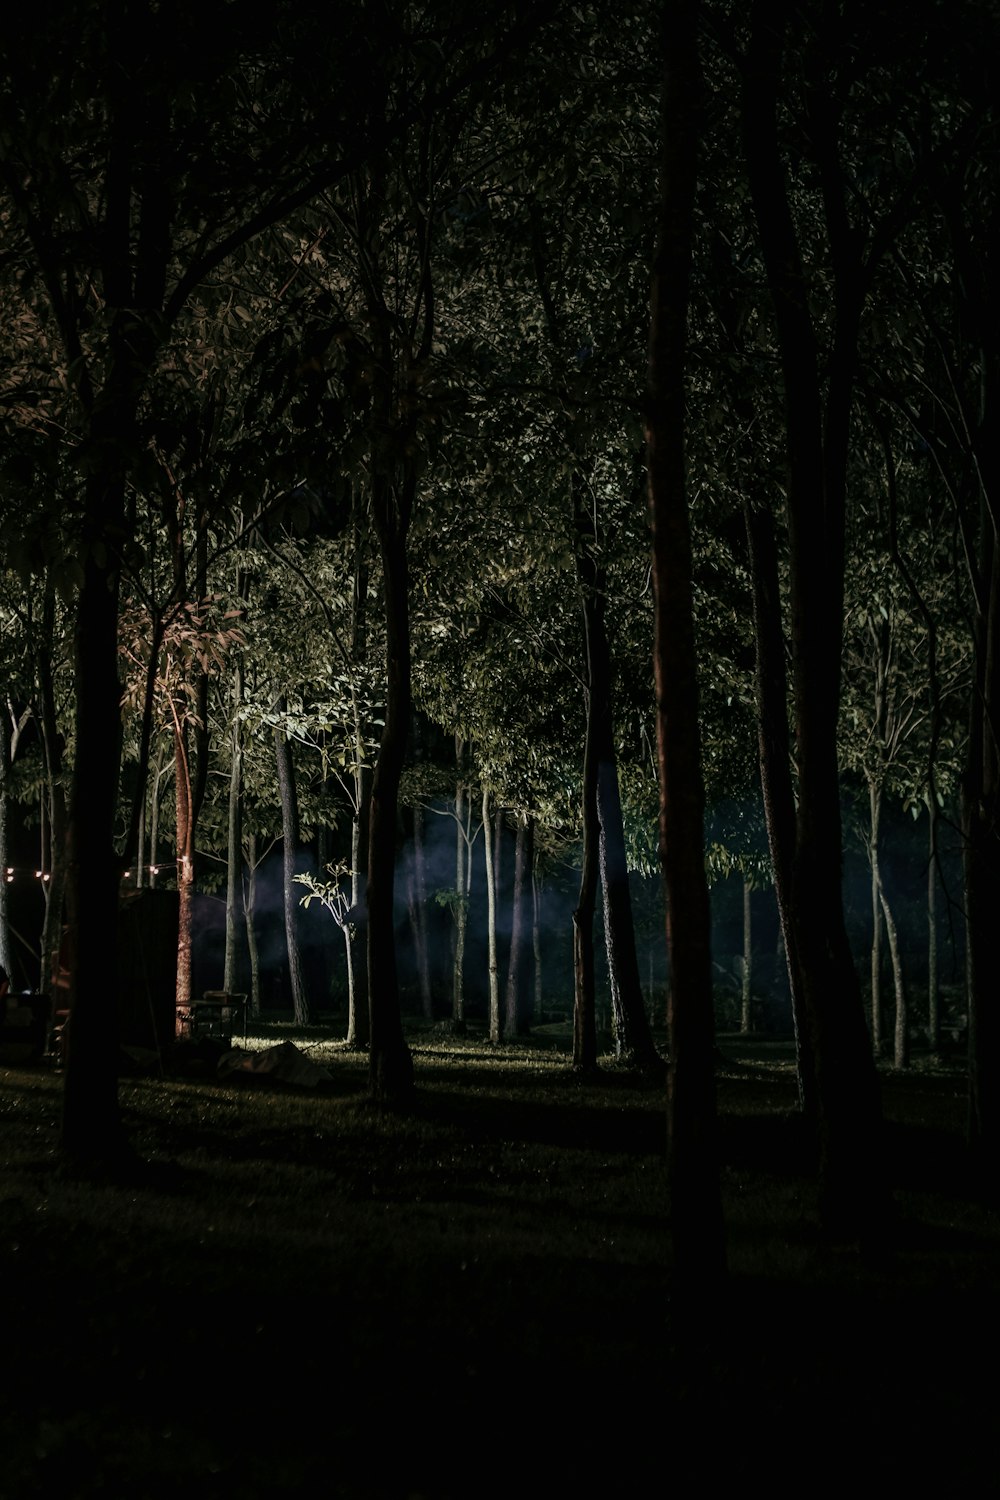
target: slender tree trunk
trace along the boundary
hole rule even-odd
[[[148,885],[148,874],[146,850],[146,798],[143,794],[139,811],[138,826],[138,832],[136,844],[136,887],[139,891]]]
[[[582,820],[583,842],[579,896],[573,916],[574,1000],[573,1025],[573,1068],[579,1071],[592,1072],[597,1069],[596,983],[594,958],[593,931],[599,873],[599,826],[597,812],[597,757],[591,717],[588,713],[582,780]]]
[[[936,1058],[940,1051],[940,987],[938,957],[937,914],[937,869],[938,849],[937,830],[938,810],[936,789],[932,784],[928,798],[929,830],[927,892],[927,973],[928,1009],[927,1040],[931,1057]]]
[[[298,806],[291,747],[286,733],[280,723],[274,728],[274,743],[281,812],[283,848],[283,899],[284,923],[292,1003],[295,1025],[307,1026],[311,1018],[309,1001],[302,970],[298,930],[299,900],[294,879],[297,869],[299,834]],[[283,713],[286,706],[283,698],[278,700],[278,712]]]
[[[161,768],[158,764],[156,776],[152,779],[149,789],[150,810],[149,814],[150,826],[150,843],[149,847],[150,861],[149,883],[151,888],[156,888],[159,873],[158,864],[160,779]]]
[[[543,957],[542,932],[543,912],[543,890],[542,881],[536,864],[532,872],[532,941],[534,964],[534,1004],[533,1011],[536,1024],[542,1024],[544,1020]]]
[[[682,1286],[705,1286],[725,1270],[725,1251],[717,1156],[709,902],[704,859],[704,809],[691,574],[691,548],[686,486],[684,397],[686,343],[701,86],[695,3],[678,0],[663,13],[665,52],[661,170],[662,194],[653,274],[647,405],[647,461],[653,542],[654,642],[660,818],[660,857],[667,899],[667,938],[671,967],[668,1025],[667,1125],[671,1231],[676,1279]]]
[[[752,997],[753,958],[752,923],[752,891],[749,881],[744,877],[742,881],[743,953],[743,963],[741,981],[741,1017],[740,1030],[742,1035],[747,1036],[753,1032]]]
[[[505,847],[507,831],[505,810],[498,805],[493,807],[493,877],[495,901],[495,935],[498,984],[508,965],[510,944],[507,923],[501,919],[508,908],[506,904],[509,885],[506,872]],[[500,1031],[503,1036],[505,1019],[502,994],[500,1004]]]
[[[983,517],[981,550],[984,602],[976,623],[975,674],[966,769],[963,786],[963,832],[969,1023],[969,1141],[972,1157],[985,1172],[994,1172],[1000,1155],[1000,1108],[996,1085],[1000,1070],[1000,1016],[995,997],[995,926],[1000,904],[1000,756],[995,727],[1000,695],[1000,547],[990,521]]]
[[[250,971],[250,1014],[257,1019],[261,1012],[260,961],[254,919],[256,896],[257,844],[255,834],[251,831],[248,835],[246,870],[243,882],[243,906]]]
[[[533,860],[534,823],[530,815],[519,815],[516,835],[512,927],[505,1004],[505,1035],[509,1038],[527,1035],[530,1030],[531,1009],[529,989],[531,928],[529,906],[531,894],[531,871]]]
[[[577,570],[581,596],[587,664],[587,714],[596,757],[596,807],[599,869],[603,904],[604,927],[616,1057],[641,1068],[659,1065],[644,1006],[638,966],[613,727],[611,662],[605,617],[606,573],[598,561],[598,539],[594,517],[586,504],[580,477],[573,475],[574,523],[577,536]]]
[[[795,1045],[800,1110],[815,1121],[817,1106],[814,1065],[804,1004],[804,990],[792,913],[792,872],[794,860],[796,812],[790,761],[786,655],[773,516],[767,507],[748,499],[744,511],[750,557],[753,603],[758,751],[763,806],[790,998]]]
[[[372,774],[370,768],[359,763],[355,775],[355,810],[352,820],[351,855],[351,919],[344,927],[347,952],[349,1010],[346,1042],[352,1049],[366,1050],[370,1042],[370,1013],[368,989],[367,946],[367,858]]]
[[[465,1034],[464,983],[464,968],[472,853],[469,829],[471,813],[470,800],[464,781],[459,780],[456,786],[455,801],[456,843],[455,892],[454,914],[455,934],[452,991],[452,1024],[455,1034]],[[464,744],[456,738],[456,753],[460,776],[464,773]]]
[[[485,867],[487,890],[488,936],[489,1040],[495,1044],[501,1042],[501,1020],[496,916],[497,896],[496,865],[493,846],[494,834],[490,819],[488,786],[484,783],[482,791],[482,807]]]
[[[243,662],[236,661],[233,673],[233,715],[231,729],[231,758],[228,806],[227,845],[226,929],[223,988],[228,992],[236,991],[238,983],[239,910],[241,905],[242,871],[242,729],[239,717],[243,699]]]
[[[371,794],[367,898],[370,1025],[370,1081],[373,1100],[391,1107],[407,1103],[413,1092],[412,1056],[403,1035],[394,932],[394,902],[398,797],[411,711],[411,676],[406,538],[415,487],[415,475],[407,473],[399,495],[385,473],[376,475],[373,484],[373,512],[381,550],[386,621],[387,692],[385,720]]]
[[[821,391],[817,342],[778,138],[777,100],[784,31],[790,4],[777,14],[764,2],[756,8],[744,73],[743,125],[751,191],[774,310],[783,373],[788,471],[786,494],[792,634],[792,672],[798,780],[795,853],[791,873],[790,905],[816,1084],[821,1219],[830,1233],[867,1240],[883,1230],[887,1195],[883,1176],[879,1088],[858,979],[847,939],[841,885],[842,846],[837,738],[842,646],[847,456],[862,284],[852,240],[841,231],[842,185],[826,156],[821,159],[834,270],[833,344],[825,363],[825,401]]]
[[[137,858],[141,826],[143,822],[149,779],[151,749],[153,737],[155,699],[163,637],[163,618],[157,613],[153,619],[148,648],[142,715],[140,720],[138,752],[132,805],[122,853],[123,864],[127,867]],[[155,853],[150,863],[155,863]]]
[[[413,808],[413,857],[408,873],[407,895],[422,1011],[425,1018],[431,1020],[434,1015],[427,923],[427,905],[424,836],[424,810],[418,805]]]
[[[177,1037],[185,1036],[189,1032],[192,1000],[192,939],[194,872],[192,839],[193,835],[193,819],[191,801],[191,788],[186,727],[182,722],[174,720],[175,768],[176,883],[178,895],[178,936],[175,1004]]]
[[[615,1053],[618,1058],[640,1068],[660,1067],[660,1059],[653,1042],[640,981],[617,767],[612,750],[601,758],[598,769],[597,798],[600,833],[599,852],[605,935],[614,1021]],[[605,743],[606,749],[611,738],[609,721]]]
[[[0,964],[9,976],[13,976],[13,964],[10,941],[9,897],[7,871],[9,865],[8,836],[9,777],[11,764],[10,737],[5,723],[0,723]]]
[[[895,1069],[902,1070],[909,1066],[908,1010],[904,971],[896,923],[878,871],[878,893],[884,918],[893,976],[895,1009],[893,1058]]]
[[[353,700],[355,753],[351,846],[351,918],[344,926],[348,983],[348,1008],[347,1045],[353,1049],[365,1050],[370,1044],[370,1017],[367,956],[367,868],[372,771],[366,760],[364,726],[356,696]],[[369,519],[363,493],[358,485],[352,490],[352,525],[354,556],[350,659],[353,670],[361,670],[366,662],[368,647],[368,600],[370,565]]]
[[[870,1008],[872,1049],[876,1058],[881,1056],[883,1043],[882,1034],[881,972],[882,966],[882,934],[883,910],[880,898],[879,841],[881,806],[881,792],[873,781],[869,781],[870,822],[869,827],[869,857],[871,877],[871,887],[872,937],[870,959],[870,979],[871,995]]]
[[[55,597],[53,584],[47,579],[43,609],[42,628],[43,638],[38,660],[39,713],[46,778],[46,787],[43,793],[48,812],[50,856],[45,911],[41,942],[39,989],[52,991],[55,986],[62,940],[67,870],[66,855],[67,811],[62,782],[63,769],[62,740],[58,730],[55,693],[51,667],[54,644]]]

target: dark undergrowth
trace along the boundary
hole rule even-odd
[[[378,1115],[367,1105],[367,1062],[325,1033],[280,1030],[329,1071],[319,1090],[217,1080],[211,1072],[123,1077],[120,1096],[129,1133],[147,1168],[127,1180],[88,1180],[59,1166],[60,1075],[49,1066],[0,1068],[0,1278],[5,1379],[0,1406],[0,1495],[204,1500],[224,1496],[464,1497],[549,1494],[608,1485],[629,1496],[678,1481],[682,1498],[723,1481],[761,1482],[774,1492],[882,1482],[995,1483],[995,1352],[1000,1336],[1000,1234],[992,1208],[967,1173],[963,1148],[964,1082],[958,1070],[926,1066],[884,1078],[885,1160],[894,1209],[884,1253],[867,1259],[818,1235],[810,1151],[795,1113],[796,1087],[788,1047],[722,1038],[718,1081],[729,1278],[701,1307],[678,1306],[670,1281],[662,1082],[606,1066],[595,1080],[577,1080],[557,1042],[505,1049],[414,1031],[417,1100],[408,1114]]]

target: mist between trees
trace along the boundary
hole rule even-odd
[[[572,1019],[574,1067],[594,1071],[606,1033],[621,1064],[668,1068],[672,1181],[710,1181],[696,1142],[711,1141],[713,1024],[794,1034],[803,1111],[814,1121],[825,1219],[853,1231],[879,1216],[877,1059],[969,1046],[971,1146],[995,1161],[1000,1045],[990,975],[1000,876],[996,841],[1000,764],[994,732],[1000,587],[996,388],[995,6],[774,6],[510,3],[471,19],[461,6],[352,3],[330,19],[295,7],[156,8],[53,5],[9,22],[0,128],[2,675],[7,712],[0,780],[0,960],[19,985],[73,998],[64,1138],[84,1158],[121,1150],[113,935],[121,901],[175,893],[177,1034],[203,987],[248,991],[257,1010],[343,1014],[346,1039],[369,1050],[373,1099],[404,1104],[414,1087],[403,1010],[501,1041]]]

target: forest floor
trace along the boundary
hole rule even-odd
[[[412,1032],[418,1101],[407,1115],[376,1115],[366,1101],[367,1063],[324,1027],[305,1033],[273,1025],[250,1045],[290,1039],[330,1074],[316,1090],[197,1073],[121,1078],[125,1122],[147,1169],[129,1181],[84,1179],[59,1166],[60,1073],[51,1065],[0,1065],[0,1498],[113,1496],[117,1500],[315,1495],[397,1500],[560,1493],[610,1484],[624,1497],[677,1482],[679,1500],[723,1481],[752,1482],[777,1495],[844,1483],[945,1484],[953,1495],[998,1482],[996,1349],[1000,1346],[1000,1231],[994,1209],[969,1178],[963,1153],[964,1081],[960,1068],[920,1063],[906,1074],[884,1073],[885,1161],[895,1209],[888,1245],[876,1259],[823,1241],[816,1228],[814,1181],[799,1124],[790,1046],[721,1036],[718,1083],[729,1278],[705,1308],[679,1308],[672,1294],[665,1195],[663,1084],[607,1066],[589,1083],[571,1073],[565,1032],[552,1027],[527,1044],[500,1049],[416,1027]]]

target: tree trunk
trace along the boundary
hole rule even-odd
[[[497,898],[497,867],[494,857],[493,842],[494,836],[490,818],[488,786],[484,783],[482,791],[482,809],[488,921],[488,1020],[490,1041],[495,1044],[501,1042],[501,1022],[496,912]]]
[[[599,826],[597,808],[597,757],[591,716],[588,712],[582,779],[582,831],[583,841],[579,898],[573,915],[574,997],[573,1030],[573,1068],[579,1071],[590,1072],[597,1070],[596,986],[593,939],[593,931],[599,873]]]
[[[194,875],[193,852],[193,819],[186,725],[175,718],[174,734],[175,766],[176,883],[178,895],[178,934],[176,988],[175,992],[176,1036],[186,1036],[190,1028],[192,993],[192,931]]]
[[[516,835],[512,926],[505,1003],[505,1034],[508,1039],[529,1034],[530,1029],[531,999],[529,988],[531,951],[531,925],[529,907],[531,895],[531,873],[533,861],[534,822],[530,815],[519,815]]]
[[[153,736],[156,687],[160,669],[160,658],[163,636],[163,619],[161,613],[155,613],[149,641],[142,714],[140,722],[138,752],[132,804],[122,852],[123,866],[128,867],[138,856],[142,825],[144,820]],[[155,853],[149,863],[155,863]]]
[[[455,1034],[465,1034],[464,983],[464,967],[469,897],[471,886],[472,849],[470,836],[471,800],[464,782],[460,779],[456,785],[455,800],[456,842],[455,861],[455,896],[453,915],[455,927],[452,990],[452,1026]],[[456,737],[456,755],[460,777],[464,772],[465,751],[463,742]]]
[[[47,803],[51,853],[41,945],[39,988],[52,991],[55,986],[62,942],[66,881],[66,853],[67,811],[62,782],[63,769],[62,738],[58,729],[55,694],[51,668],[54,645],[54,586],[47,578],[43,609],[41,649],[39,653],[37,671],[39,698],[39,713],[46,778],[45,798]],[[5,866],[5,857],[0,863],[0,870]]]
[[[994,1173],[1000,1152],[1000,1103],[997,1098],[997,1081],[1000,1076],[1000,1012],[995,999],[995,927],[1000,904],[1000,748],[997,743],[995,725],[1000,696],[1000,547],[989,519],[982,521],[981,568],[985,597],[976,622],[974,673],[969,739],[962,802],[968,991],[969,1099],[969,1143],[972,1156],[982,1171]]]
[[[88,481],[85,544],[82,550],[83,580],[78,597],[75,630],[75,749],[69,809],[67,894],[71,995],[71,1013],[64,1080],[62,1142],[66,1155],[92,1165],[120,1159],[128,1154],[118,1101],[118,966],[107,957],[115,951],[121,864],[114,843],[120,754],[121,686],[118,676],[118,572],[104,561],[107,529],[124,518],[124,480],[94,476]]]
[[[791,1004],[800,1110],[814,1121],[817,1107],[814,1070],[791,901],[796,818],[789,749],[786,655],[773,516],[767,507],[748,499],[744,509],[752,580],[758,751],[763,807]]]
[[[505,972],[509,961],[509,940],[505,923],[501,921],[507,890],[504,850],[506,836],[506,819],[504,809],[498,805],[493,808],[493,879],[496,917],[495,934],[497,971],[498,977]],[[500,1027],[502,1036],[504,1021],[503,1005],[501,1001],[500,1016]]]
[[[0,965],[8,975],[13,986],[13,963],[10,944],[9,899],[7,871],[9,858],[8,847],[8,818],[9,776],[11,764],[10,740],[6,724],[0,721]]]
[[[752,1000],[753,954],[752,927],[752,891],[749,881],[744,877],[742,881],[743,951],[743,963],[741,979],[741,1014],[740,1031],[743,1036],[749,1036],[753,1030]]]
[[[366,859],[372,774],[369,768],[359,762],[355,774],[355,810],[352,819],[351,850],[351,920],[344,925],[348,976],[348,1022],[346,1040],[351,1049],[366,1050],[370,1041],[370,1012],[369,1007],[366,928],[367,916],[367,886]]]
[[[532,872],[532,942],[534,965],[534,1002],[533,1013],[536,1024],[542,1024],[544,1020],[543,959],[542,931],[543,911],[543,888],[542,881],[536,865]]]
[[[927,892],[927,980],[928,1002],[927,1039],[930,1056],[935,1059],[940,1053],[940,988],[938,957],[937,914],[937,868],[938,850],[937,831],[938,809],[936,789],[932,784],[928,798],[929,830]]]
[[[578,541],[576,556],[582,606],[587,664],[586,705],[589,731],[596,758],[596,808],[599,870],[602,890],[605,939],[616,1058],[645,1069],[659,1064],[644,1005],[638,966],[613,727],[611,664],[605,617],[606,574],[597,557],[598,539],[593,514],[584,502],[581,479],[573,475],[574,523]]]
[[[599,852],[605,935],[612,1002],[615,1052],[617,1058],[639,1068],[658,1068],[660,1059],[653,1042],[640,981],[617,767],[610,741],[610,715],[605,740],[605,750],[598,767],[597,798],[600,833]]]
[[[295,1025],[306,1026],[311,1021],[311,1010],[302,971],[298,929],[299,900],[294,879],[297,869],[299,834],[298,807],[291,747],[285,730],[280,723],[274,727],[274,743],[281,812],[283,851],[283,900],[284,922],[291,994]],[[277,705],[279,715],[285,711],[285,699],[279,698]]]
[[[881,804],[881,793],[874,781],[869,781],[870,822],[869,827],[869,857],[871,877],[871,889],[872,935],[870,959],[870,981],[871,993],[870,1008],[872,1051],[877,1059],[882,1054],[882,1013],[881,990],[882,948],[882,905],[880,901],[881,884],[879,866],[879,839]]]
[[[434,1014],[427,923],[427,904],[424,841],[424,810],[417,804],[413,810],[413,857],[408,871],[407,892],[409,915],[414,944],[415,958],[422,1011],[425,1018],[432,1021]]]
[[[842,647],[847,455],[862,284],[850,238],[841,234],[842,183],[825,157],[822,166],[834,268],[833,345],[825,362],[825,402],[821,392],[818,349],[810,312],[810,296],[791,213],[777,130],[777,100],[785,17],[762,2],[756,11],[744,73],[743,125],[751,191],[773,304],[783,374],[788,472],[786,491],[792,632],[792,672],[798,779],[795,852],[791,872],[790,909],[809,1028],[816,1087],[821,1220],[831,1234],[867,1240],[884,1229],[886,1197],[882,1168],[881,1117],[878,1084],[859,985],[845,929],[841,883],[842,848],[837,737]]]
[[[233,715],[231,729],[231,760],[228,803],[227,848],[226,926],[223,989],[230,993],[236,991],[238,986],[238,952],[242,880],[242,729],[239,717],[243,699],[243,665],[238,661],[234,664],[233,683]]]
[[[879,871],[878,878],[878,893],[884,918],[894,982],[894,997],[895,1005],[893,1061],[897,1071],[909,1067],[908,1007],[902,958],[895,920],[886,896]]]
[[[351,1049],[365,1050],[370,1044],[370,1017],[367,957],[367,868],[372,771],[366,760],[363,723],[356,696],[352,696],[355,754],[351,844],[351,920],[344,925],[348,980],[348,1021],[346,1041]],[[352,527],[354,554],[350,652],[352,670],[360,670],[366,662],[368,646],[367,620],[370,565],[369,519],[361,487],[356,485],[352,491]]]
[[[373,1101],[389,1107],[407,1104],[413,1092],[412,1056],[403,1035],[394,932],[394,901],[398,799],[411,711],[411,676],[406,539],[415,488],[415,476],[408,472],[398,496],[386,473],[377,473],[372,484],[373,513],[382,556],[386,633],[387,692],[385,720],[371,793],[367,898],[368,920],[368,969],[370,1017],[370,1082]]]
[[[260,964],[259,951],[254,923],[256,888],[257,852],[256,834],[250,831],[248,838],[246,869],[243,885],[243,905],[250,970],[250,1012],[253,1017],[258,1018],[261,1012]]]
[[[696,7],[692,0],[679,0],[663,12],[665,52],[662,135],[662,194],[653,274],[647,404],[647,460],[653,541],[654,641],[660,817],[660,857],[667,899],[667,938],[671,967],[668,1025],[667,1123],[670,1218],[675,1274],[680,1285],[705,1286],[725,1270],[725,1251],[717,1159],[709,904],[704,855],[704,810],[691,575],[691,547],[686,489],[684,377],[700,101]]]

